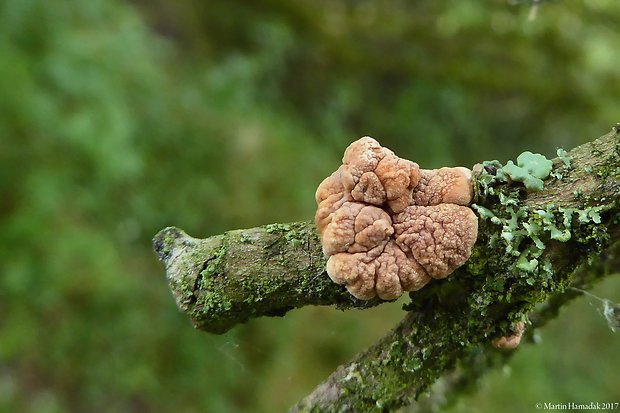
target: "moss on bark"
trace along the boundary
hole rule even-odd
[[[350,362],[340,367],[310,395],[294,407],[293,411],[339,412],[344,411],[391,411],[409,403],[476,349],[485,348],[492,339],[509,334],[513,322],[527,320],[527,314],[537,305],[564,293],[576,267],[594,257],[620,234],[620,135],[615,127],[609,134],[566,153],[553,161],[553,171],[540,192],[529,192],[520,183],[501,178],[501,165],[496,162],[484,163],[475,173],[476,209],[481,219],[478,239],[469,262],[446,279],[412,293],[407,315],[392,332]],[[290,309],[307,305],[335,305],[341,308],[362,308],[375,305],[380,301],[365,302],[352,298],[343,287],[333,284],[325,273],[325,261],[313,224],[303,223],[273,224],[254,229],[233,231],[203,240],[193,239],[174,227],[163,230],[154,238],[154,247],[165,264],[169,283],[180,309],[190,315],[197,328],[219,334],[252,317],[283,314]]]
[[[169,285],[180,309],[190,316],[196,328],[213,333],[223,333],[238,324],[259,316],[283,316],[288,310],[308,305],[335,305],[340,308],[365,308],[379,304],[381,300],[365,301],[354,299],[344,288],[333,283],[325,273],[325,261],[314,225],[308,221],[288,224],[270,224],[258,228],[232,231],[202,240],[192,238],[177,228],[166,228],[156,235],[153,246],[165,264]]]

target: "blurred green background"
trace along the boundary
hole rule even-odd
[[[341,313],[331,308],[307,308],[291,312],[285,318],[255,320],[220,337],[198,332],[176,308],[165,283],[164,272],[150,248],[150,238],[161,228],[173,224],[198,237],[269,223],[312,219],[314,189],[338,164],[344,148],[354,139],[369,134],[399,154],[429,168],[445,165],[470,165],[484,159],[508,160],[526,149],[553,156],[557,147],[570,148],[607,132],[620,118],[620,3],[616,0],[564,0],[542,5],[534,18],[530,6],[502,1],[302,0],[151,0],[123,1],[111,0],[0,0],[0,412],[281,412],[311,390],[335,368],[386,332],[403,314],[398,303],[362,312]],[[452,412],[533,411],[535,402],[620,401],[618,336],[609,331],[596,300],[582,298],[540,334],[541,344],[522,347],[507,370],[494,372],[481,383],[480,391],[452,408]],[[617,276],[596,287],[595,294],[620,302]]]

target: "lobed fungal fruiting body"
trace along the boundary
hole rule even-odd
[[[496,348],[507,349],[511,350],[517,348],[520,343],[522,337],[525,330],[525,323],[521,321],[514,324],[513,330],[513,334],[507,336],[501,337],[492,341],[492,343]]]
[[[334,282],[345,285],[349,292],[357,298],[367,300],[377,296],[386,300],[396,299],[405,291],[414,291],[421,288],[434,278],[445,278],[468,259],[477,236],[478,220],[469,207],[473,196],[470,170],[462,167],[423,170],[415,163],[399,157],[370,137],[363,137],[350,145],[345,151],[342,165],[319,185],[316,193],[317,209],[315,220],[321,238],[324,254],[328,257],[327,273]]]

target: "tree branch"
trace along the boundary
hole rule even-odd
[[[487,371],[501,367],[509,361],[514,352],[497,349],[486,344],[466,350],[454,369],[446,371],[432,386],[427,393],[408,406],[402,413],[417,413],[436,412],[440,409],[450,405],[460,397],[476,389],[478,382]],[[609,276],[620,274],[620,242],[616,242],[613,246],[602,252],[600,259],[591,263],[584,263],[575,272],[572,278],[571,286],[584,290],[590,289],[594,284]],[[539,305],[529,315],[530,325],[526,331],[523,342],[533,341],[534,330],[542,327],[557,316],[560,308],[582,294],[574,290],[569,289],[554,296],[547,301]]]
[[[272,224],[257,228],[231,231],[205,239],[197,239],[190,237],[181,230],[171,227],[160,231],[153,240],[154,248],[165,265],[169,284],[179,308],[190,316],[196,328],[213,333],[224,333],[235,325],[260,316],[283,316],[288,310],[308,305],[336,305],[339,309],[371,307],[384,302],[378,299],[367,301],[359,300],[349,294],[344,287],[334,284],[325,273],[325,260],[314,224],[306,222],[287,224]]]
[[[492,170],[482,169],[476,177],[477,202],[482,220],[477,243],[468,263],[451,276],[412,294],[408,313],[395,329],[352,361],[342,366],[295,407],[292,411],[359,411],[392,410],[408,404],[438,379],[453,370],[458,360],[465,360],[479,348],[487,348],[489,340],[510,333],[511,323],[525,319],[537,304],[563,293],[575,268],[619,237],[620,217],[620,137],[615,127],[613,132],[569,152],[570,168],[560,159],[554,159],[554,178],[547,179],[543,192],[529,194],[519,184],[502,182],[494,177]],[[276,224],[248,230],[230,232],[203,240],[193,239],[174,227],[163,230],[154,238],[154,247],[165,264],[169,282],[179,308],[190,316],[197,328],[220,333],[249,318],[264,315],[282,315],[289,309],[311,304],[334,304],[341,308],[363,308],[380,302],[363,302],[350,297],[344,288],[331,283],[324,271],[325,263],[313,225],[305,222],[284,225]]]

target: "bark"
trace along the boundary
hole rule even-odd
[[[548,303],[531,316],[533,323],[540,323],[551,317],[571,294],[566,292],[577,266],[593,260],[620,235],[620,135],[615,127],[609,134],[572,150],[567,157],[554,159],[553,177],[547,179],[542,192],[527,192],[521,184],[497,179],[496,164],[479,169],[475,181],[477,210],[481,219],[478,240],[468,263],[447,278],[412,294],[405,317],[389,334],[336,371],[291,411],[341,412],[390,411],[409,404],[439,379],[449,388],[463,386],[463,378],[476,377],[475,366],[490,366],[506,361],[505,352],[492,351],[488,343],[493,339],[509,333],[514,322],[525,321],[538,304]],[[260,228],[230,232],[202,240],[192,238],[176,228],[163,229],[154,239],[154,248],[165,265],[169,284],[180,309],[188,314],[197,328],[219,334],[252,317],[283,314],[290,309],[307,305],[335,305],[340,308],[361,308],[377,305],[380,301],[364,302],[350,297],[343,288],[332,283],[324,272],[325,263],[314,227],[311,223],[270,224]]]
[[[440,409],[449,406],[461,396],[477,389],[478,382],[487,371],[500,367],[508,363],[514,352],[494,348],[487,345],[475,347],[467,350],[454,369],[446,371],[432,386],[429,391],[424,394],[417,400],[405,408],[401,413],[425,413],[436,412]],[[583,263],[573,275],[571,286],[583,290],[589,289],[597,282],[611,275],[618,275],[620,271],[620,242],[616,242],[613,246],[603,251],[600,259],[592,263]],[[582,294],[578,290],[568,289],[559,293],[540,305],[533,311],[529,315],[530,324],[524,335],[523,342],[532,342],[535,330],[542,327],[557,316],[560,308]]]
[[[179,308],[190,316],[196,328],[213,333],[223,333],[238,324],[258,316],[283,316],[288,310],[308,305],[334,305],[340,309],[357,308],[367,308],[382,303],[379,299],[368,301],[359,300],[353,297],[342,287],[333,283],[325,272],[325,260],[314,224],[306,221],[288,224],[272,224],[257,228],[232,231],[205,239],[194,239],[181,230],[172,227],[162,230],[154,239],[154,248],[165,265],[169,284]]]

